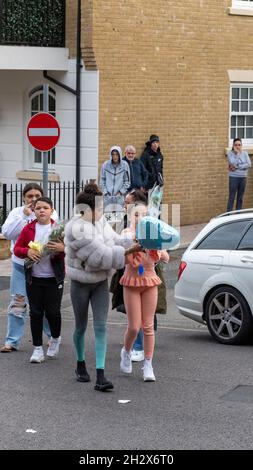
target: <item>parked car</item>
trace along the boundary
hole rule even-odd
[[[175,301],[180,313],[185,316],[202,323],[206,323],[210,333],[216,341],[225,344],[243,344],[253,338],[253,209],[247,209],[223,214],[211,220],[196,237],[184,253],[179,267],[178,280],[175,287]]]

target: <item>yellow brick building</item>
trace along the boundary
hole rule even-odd
[[[253,26],[253,0],[186,0],[182,2],[172,0],[82,0],[82,50],[85,68],[99,70],[99,164],[107,159],[110,146],[116,143],[122,147],[130,143],[135,145],[139,154],[150,134],[155,133],[159,135],[165,160],[165,202],[181,204],[181,224],[187,224],[205,222],[218,213],[225,211],[228,193],[226,150],[231,144],[231,137],[239,133],[244,136],[244,146],[253,155],[253,51],[251,37]],[[76,2],[69,0],[67,4],[67,38],[71,53],[75,55],[75,18]],[[252,169],[249,174],[244,207],[253,207]],[[231,100],[232,88],[234,101]]]

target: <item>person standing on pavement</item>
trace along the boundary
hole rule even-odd
[[[143,376],[144,381],[156,381],[153,370],[152,361],[154,350],[155,339],[154,332],[154,317],[157,305],[158,295],[158,286],[162,283],[155,271],[155,263],[160,261],[169,262],[169,256],[166,250],[155,251],[147,250],[142,251],[128,255],[124,274],[120,280],[120,284],[123,285],[123,290],[124,302],[126,309],[128,324],[124,339],[124,346],[121,351],[121,357],[120,368],[122,372],[129,374],[132,372],[132,348],[141,327],[144,335],[144,353]],[[140,205],[132,208],[130,230],[135,240],[136,226],[141,217],[147,214],[147,205]]]
[[[12,272],[10,282],[10,292],[12,299],[8,308],[8,321],[7,332],[4,345],[0,351],[3,353],[8,353],[19,349],[21,339],[24,333],[25,323],[27,315],[27,307],[28,301],[26,292],[26,288],[24,266],[24,260],[17,257],[13,251],[15,243],[21,232],[24,227],[36,218],[34,210],[35,203],[37,199],[43,196],[43,189],[36,183],[29,183],[24,186],[23,194],[24,205],[16,208],[11,211],[2,227],[2,233],[6,239],[11,240],[12,264]],[[51,339],[51,332],[47,320],[44,318],[44,333]],[[58,217],[55,210],[52,215],[52,220],[57,221]],[[17,301],[20,306],[17,313]]]
[[[229,212],[233,210],[234,201],[237,194],[236,206],[236,210],[241,210],[243,203],[243,199],[246,187],[246,185],[248,170],[251,166],[251,161],[248,154],[242,147],[242,142],[240,138],[235,138],[233,142],[232,150],[228,154],[229,185],[229,196],[227,206],[227,211]]]
[[[158,185],[163,186],[163,156],[160,149],[160,140],[158,135],[152,134],[149,139],[145,144],[146,146],[140,158],[141,161],[144,165],[149,175],[147,186],[148,190],[154,187],[154,185]]]
[[[103,391],[113,389],[113,384],[105,377],[104,373],[106,354],[106,325],[109,303],[108,278],[112,269],[118,269],[123,267],[125,263],[125,255],[130,253],[134,250],[141,250],[140,245],[133,246],[132,236],[122,237],[116,233],[106,221],[103,215],[102,192],[95,183],[85,185],[84,190],[77,195],[76,203],[81,215],[74,216],[66,226],[65,235],[66,271],[71,280],[70,294],[75,316],[75,329],[73,337],[77,359],[77,366],[75,372],[78,382],[90,382],[90,376],[86,370],[85,351],[85,337],[88,320],[88,308],[90,302],[92,307],[95,338],[96,368],[97,377],[94,390]],[[124,246],[133,247],[125,250]]]
[[[30,360],[31,363],[40,363],[44,361],[43,342],[42,338],[43,328],[43,319],[45,314],[48,321],[51,333],[51,338],[46,355],[51,358],[55,357],[59,353],[61,322],[61,303],[63,292],[63,286],[65,273],[64,260],[64,244],[61,242],[48,241],[55,221],[51,217],[53,213],[53,204],[50,198],[44,197],[40,197],[35,203],[34,209],[36,217],[34,221],[24,227],[14,247],[14,254],[19,258],[23,259],[27,257],[33,261],[32,267],[24,267],[26,280],[26,287],[27,295],[29,300],[31,328],[34,350]],[[42,255],[36,250],[29,247],[29,243],[35,241],[47,246],[50,250],[50,254]]]
[[[128,191],[135,189],[139,189],[143,191],[146,189],[148,181],[148,176],[149,176],[148,172],[143,164],[140,159],[136,159],[136,150],[134,146],[128,145],[125,149],[125,156],[122,161],[126,161],[129,166],[130,178],[130,188],[129,186]]]
[[[114,206],[109,210],[117,210],[124,205],[124,197],[130,185],[130,176],[129,167],[127,163],[122,160],[122,152],[120,146],[113,146],[110,150],[110,159],[103,163],[101,169],[100,182],[100,186],[102,190],[104,198],[104,210],[108,206]]]

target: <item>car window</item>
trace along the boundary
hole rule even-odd
[[[237,221],[225,224],[216,228],[201,241],[196,248],[197,249],[202,250],[207,249],[212,250],[235,250],[243,235],[245,230],[249,224],[249,220],[245,220],[243,221]]]
[[[242,239],[238,247],[238,250],[252,250],[253,252],[253,225],[251,225]]]

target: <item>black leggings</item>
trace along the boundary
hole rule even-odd
[[[59,289],[56,282],[55,278],[39,278],[33,277],[31,284],[26,284],[27,293],[30,309],[30,320],[33,343],[34,346],[42,346],[43,316],[45,315],[48,321],[50,327],[52,338],[59,338],[61,330],[61,303],[63,292],[63,288]]]

